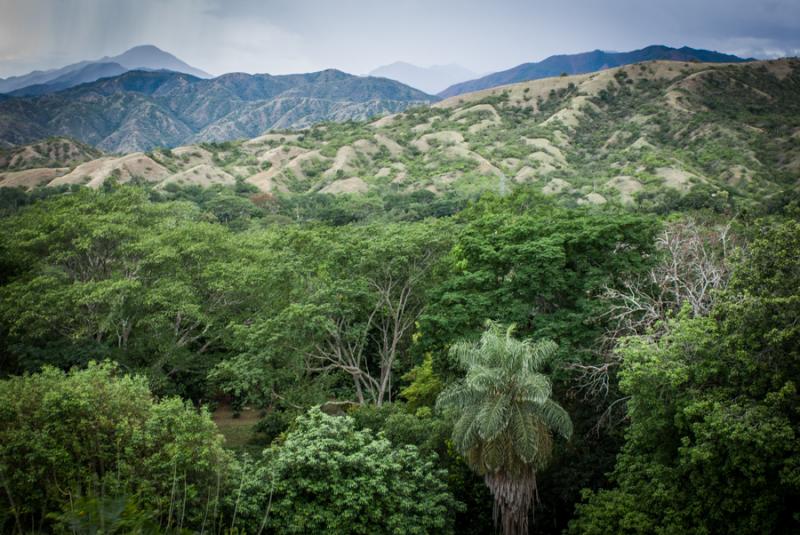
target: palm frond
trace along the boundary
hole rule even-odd
[[[525,463],[532,464],[535,460],[538,454],[538,442],[536,438],[536,428],[533,423],[533,417],[529,414],[524,414],[519,407],[514,407],[510,424],[510,430],[514,449],[516,453]]]
[[[498,384],[502,384],[505,380],[503,369],[485,367],[487,366],[476,365],[470,369],[465,380],[465,385],[470,388],[482,393],[487,393],[496,388]]]
[[[553,431],[569,439],[572,433],[572,423],[566,411],[551,399],[552,387],[550,380],[540,372],[557,350],[556,344],[550,340],[533,341],[514,339],[512,326],[505,329],[495,323],[487,322],[487,328],[477,342],[462,341],[450,347],[450,355],[466,368],[466,378],[443,391],[437,400],[437,408],[459,410],[459,416],[453,428],[453,442],[472,469],[483,475],[495,498],[495,506],[502,509],[504,521],[519,527],[515,532],[527,532],[527,515],[536,497],[536,472],[547,464],[553,452]]]
[[[463,382],[459,382],[453,384],[444,390],[438,397],[436,403],[437,410],[445,410],[451,408],[461,410],[466,407],[473,404],[479,403],[482,398],[481,393],[468,386]]]
[[[481,438],[486,441],[492,441],[508,426],[510,405],[511,399],[507,392],[492,398],[487,399],[483,404],[477,416],[478,424],[478,431]]]
[[[567,412],[559,404],[549,398],[543,404],[537,404],[539,409],[538,412],[544,423],[551,429],[566,439],[571,438],[573,431],[573,424]]]
[[[551,340],[544,339],[537,342],[530,344],[530,351],[527,366],[530,371],[539,371],[553,356],[557,350],[558,346]]]
[[[484,443],[482,448],[480,460],[485,472],[493,472],[503,467],[507,463],[505,463],[507,455],[505,446],[502,441],[496,440],[492,440]]]
[[[452,357],[464,367],[468,369],[473,365],[477,364],[476,359],[480,359],[480,352],[478,349],[478,344],[474,342],[463,340],[452,345],[449,350],[449,355]]]
[[[552,386],[550,380],[544,375],[537,373],[530,373],[518,379],[517,385],[518,391],[517,395],[520,400],[538,403],[543,403],[550,398],[552,391]]]
[[[471,407],[466,409],[462,415],[458,419],[454,425],[452,437],[454,445],[459,452],[464,453],[474,447],[479,443],[477,414],[479,409],[476,407]]]

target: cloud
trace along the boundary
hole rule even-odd
[[[479,72],[494,71],[557,54],[597,49],[628,50],[654,44],[701,47],[762,58],[797,53],[800,48],[800,11],[795,0],[674,0],[667,2],[644,2],[640,0],[547,0],[267,0],[0,0],[0,76],[119,53],[133,46],[151,43],[212,74],[234,71],[282,73],[310,71],[333,67],[356,73],[366,73],[376,66],[400,60],[423,65],[457,63]]]
[[[189,63],[215,74],[234,71],[283,73],[313,70],[318,67],[305,52],[304,39],[300,35],[279,27],[267,19],[252,17],[245,13],[232,12],[224,17],[217,16],[212,8],[216,3],[211,1],[201,2],[190,0],[182,0],[148,12],[144,30],[137,35],[135,44],[146,42],[163,47]],[[203,4],[199,10],[197,4]]]
[[[751,57],[759,59],[772,59],[790,56],[796,56],[800,54],[800,43],[796,42],[782,42],[775,39],[760,37],[733,37],[735,38],[720,39],[711,42],[710,46],[717,48],[742,57]]]
[[[35,68],[50,68],[81,60],[117,54],[131,47],[142,44],[155,44],[203,70],[216,74],[233,71],[258,72],[294,72],[312,70],[320,67],[305,53],[306,41],[302,36],[282,28],[263,17],[252,17],[250,13],[233,10],[225,18],[218,15],[219,2],[212,0],[0,0],[0,77]]]

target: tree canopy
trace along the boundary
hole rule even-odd
[[[797,505],[800,492],[798,393],[800,333],[796,322],[800,314],[800,274],[797,254],[800,249],[800,227],[794,220],[780,223],[761,222],[755,229],[756,236],[710,315],[692,318],[687,311],[671,321],[670,333],[656,343],[640,336],[627,340],[620,349],[624,363],[619,386],[628,398],[628,412],[631,422],[624,446],[612,476],[615,486],[587,494],[569,530],[574,533],[652,533],[655,525],[662,533],[789,533],[800,528]]]

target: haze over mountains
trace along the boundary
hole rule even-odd
[[[207,74],[152,46],[140,46],[112,58],[74,64],[57,70],[33,73],[0,81],[8,93],[0,96],[0,145],[19,145],[54,136],[67,136],[109,152],[133,152],[210,141],[226,141],[256,137],[270,130],[306,128],[318,122],[368,119],[373,116],[401,111],[412,106],[429,104],[439,99],[414,87],[434,90],[473,73],[457,65],[423,68],[400,62],[375,69],[371,74],[380,76],[359,77],[333,69],[307,74],[281,75],[232,73],[214,78],[200,78]],[[580,54],[553,56],[537,63],[526,63],[511,69],[453,85],[439,93],[439,97],[449,97],[488,88],[564,74],[585,73],[644,61],[661,60],[714,63],[739,63],[747,60],[731,55],[685,47],[679,49],[655,45],[629,52],[605,52],[597,50]]]
[[[466,68],[456,64],[438,65],[423,67],[399,61],[394,63],[376,68],[369,73],[370,76],[377,76],[392,79],[419,89],[427,93],[436,94],[454,84],[475,78],[478,74]]]
[[[92,82],[101,78],[118,75],[131,70],[166,70],[184,73],[203,78],[211,78],[209,74],[186,63],[171,54],[151,45],[145,45],[132,48],[116,56],[78,62],[61,68],[42,71],[36,71],[23,75],[0,79],[0,93],[9,93],[16,96],[37,95],[62,90],[84,83]]]
[[[455,84],[436,94],[444,98],[498,86],[567,74],[579,74],[646,61],[658,60],[695,61],[710,63],[720,63],[750,61],[736,56],[712,51],[683,47],[678,49],[660,45],[652,45],[642,49],[626,52],[609,52],[598,50],[576,54],[551,56],[539,62],[525,63],[510,69],[490,74],[480,78]]]

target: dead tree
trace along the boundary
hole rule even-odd
[[[615,287],[606,287],[600,298],[609,303],[609,309],[601,319],[607,320],[610,326],[600,341],[598,351],[602,357],[600,364],[574,364],[569,367],[576,373],[576,391],[581,392],[585,398],[605,398],[609,392],[610,376],[621,363],[616,349],[621,338],[632,336],[645,336],[655,341],[669,332],[671,318],[687,306],[692,317],[706,315],[713,306],[716,292],[726,287],[730,276],[729,260],[732,251],[738,244],[728,224],[723,226],[706,227],[689,218],[667,225],[657,239],[656,246],[661,255],[661,260],[643,276],[628,279]]]

